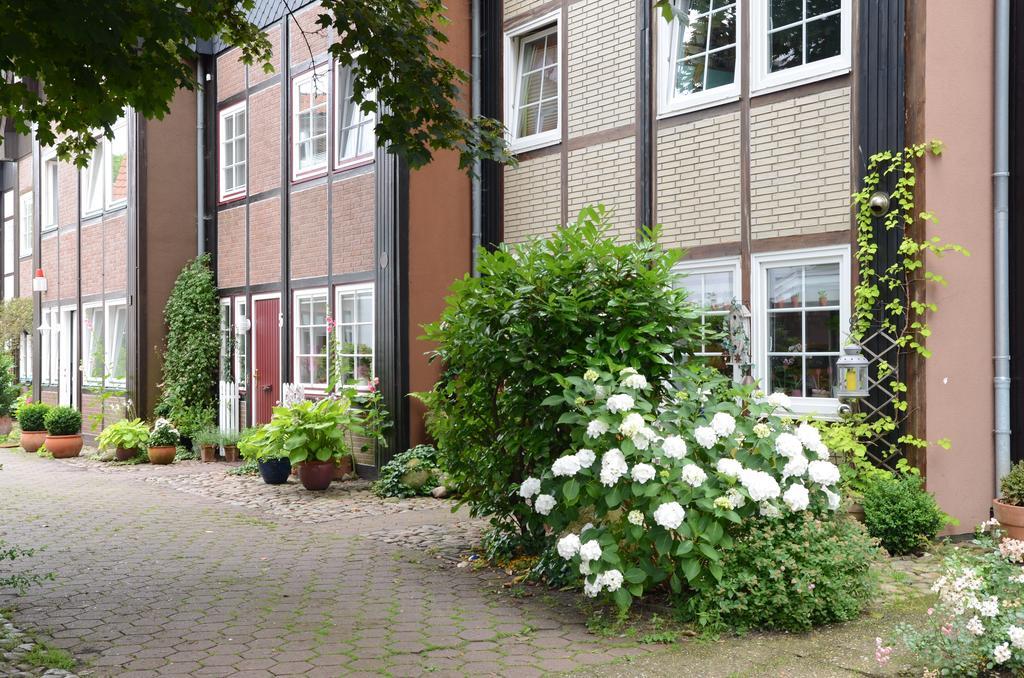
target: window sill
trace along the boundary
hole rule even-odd
[[[512,154],[516,154],[535,150],[561,143],[561,131],[557,129],[551,131],[522,138],[512,139],[509,140],[509,149]]]
[[[301,173],[293,174],[291,181],[293,185],[298,184],[325,176],[327,173],[327,166],[326,165],[306,170]]]
[[[373,154],[369,154],[348,159],[338,164],[334,168],[334,172],[343,172],[362,167],[373,164],[375,161],[375,157]]]
[[[222,206],[231,203],[237,202],[246,198],[247,194],[246,186],[241,188],[242,189],[226,194],[220,195],[218,201],[218,206]]]
[[[761,78],[751,90],[751,97],[768,94],[844,75],[851,72],[851,67],[849,63],[839,63],[821,67],[816,64],[812,64],[816,68],[804,67],[795,68],[792,72],[784,71]]]
[[[723,95],[692,100],[688,102],[683,98],[672,101],[663,102],[656,118],[660,120],[708,109],[739,101],[740,95],[734,89]]]
[[[797,397],[791,397],[791,406],[788,410],[780,407],[775,414],[789,413],[797,417],[803,417],[807,416],[824,421],[834,421],[839,419],[840,400],[832,398]]]

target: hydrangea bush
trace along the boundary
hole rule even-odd
[[[711,590],[723,577],[723,554],[733,546],[735,531],[753,516],[772,518],[804,512],[825,516],[839,507],[839,469],[832,462],[816,428],[788,417],[789,397],[779,393],[756,399],[751,387],[739,387],[705,372],[686,387],[658,399],[646,377],[631,368],[616,370],[593,368],[580,376],[562,379],[563,395],[545,404],[570,408],[558,420],[573,427],[573,444],[539,477],[526,478],[519,487],[520,498],[538,515],[557,538],[557,552],[582,574],[585,595],[609,594],[622,609],[652,589],[668,588],[672,592]]]

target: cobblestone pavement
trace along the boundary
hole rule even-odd
[[[0,614],[0,677],[9,678],[78,678],[75,674],[65,669],[41,667],[35,664],[35,657],[41,652],[47,652],[49,649],[37,643],[29,636],[19,629],[2,614]]]

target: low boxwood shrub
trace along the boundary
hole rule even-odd
[[[372,490],[377,496],[405,498],[430,494],[431,490],[441,484],[441,474],[437,464],[437,451],[432,445],[418,445],[396,456],[382,468],[378,479],[372,486]]]
[[[1024,506],[1024,462],[1018,462],[1011,467],[1011,471],[1002,478],[1000,484],[1001,493],[1000,500],[1004,503],[1015,506]]]
[[[19,428],[24,431],[36,432],[46,430],[45,422],[45,418],[51,407],[44,403],[26,403],[19,408],[18,415]]]
[[[950,520],[941,510],[934,497],[924,489],[922,478],[913,474],[907,474],[899,477],[883,478],[869,486],[863,496],[864,518],[869,534],[880,541],[881,545],[892,555],[904,555],[922,550]]]
[[[721,563],[723,576],[714,586],[687,600],[688,609],[700,626],[713,631],[763,629],[803,631],[825,624],[855,619],[871,599],[875,587],[869,568],[879,555],[878,547],[858,521],[844,518],[822,519],[806,512],[775,518],[754,517],[736,534],[734,547],[725,551]]]
[[[75,435],[81,433],[82,419],[82,415],[77,409],[67,406],[57,406],[50,409],[46,414],[44,418],[44,425],[49,435],[56,436]]]

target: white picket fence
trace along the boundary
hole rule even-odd
[[[239,427],[239,415],[240,401],[239,388],[237,382],[219,381],[219,429],[222,434],[237,434]]]

